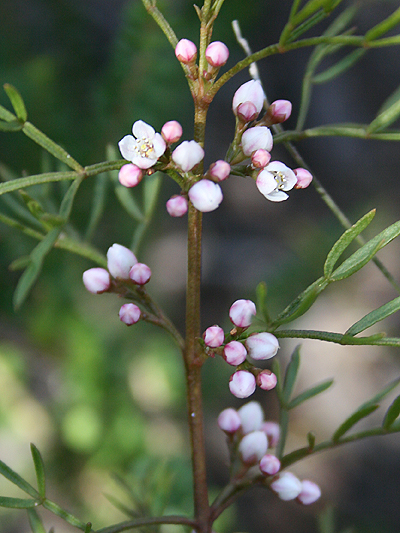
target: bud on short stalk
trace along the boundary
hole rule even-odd
[[[246,360],[247,352],[246,348],[241,342],[237,341],[231,341],[225,345],[223,353],[223,357],[227,363],[233,366],[237,366],[241,364]]]
[[[83,282],[87,290],[92,293],[97,294],[103,293],[109,289],[111,281],[109,272],[103,268],[91,268],[83,273]]]
[[[270,486],[274,492],[276,492],[279,498],[285,501],[294,500],[301,493],[302,487],[302,483],[295,475],[290,472],[283,472],[272,482]]]
[[[249,336],[246,340],[246,344],[249,354],[253,359],[258,360],[264,360],[269,359],[275,356],[279,348],[279,344],[277,338],[270,333],[266,332],[256,334]]]
[[[236,410],[232,408],[228,408],[223,410],[218,417],[218,425],[221,430],[227,433],[235,433],[241,426],[241,420],[239,415]]]
[[[194,168],[204,157],[204,150],[196,141],[192,140],[193,141],[185,141],[180,144],[172,153],[172,159],[175,164],[180,170],[184,172],[188,172]]]
[[[254,401],[248,403],[241,407],[238,411],[239,416],[240,416],[243,434],[246,434],[251,432],[260,430],[263,422],[264,414],[262,409],[259,403]]]
[[[265,454],[261,459],[259,465],[261,471],[264,475],[268,476],[272,475],[276,475],[279,471],[281,467],[281,464],[279,460],[276,456],[269,454]]]
[[[269,120],[269,124],[276,124],[281,123],[285,121],[290,117],[292,110],[292,105],[290,101],[286,100],[275,100],[269,107],[267,111],[266,116]]]
[[[188,202],[186,198],[182,196],[178,195],[173,195],[166,203],[167,212],[168,212],[170,216],[175,217],[181,217],[187,213],[188,207]]]
[[[252,164],[254,168],[263,168],[269,164],[271,158],[271,154],[266,150],[263,149],[259,149],[252,153],[251,158]]]
[[[202,179],[192,186],[188,193],[189,198],[195,208],[202,212],[209,212],[217,209],[222,201],[223,197],[222,191],[219,185],[207,179]]]
[[[296,189],[302,189],[306,188],[311,184],[313,177],[311,173],[307,170],[303,168],[295,168],[297,169],[293,169],[293,171],[297,179],[295,186]]]
[[[136,264],[137,260],[135,256],[132,251],[125,247],[121,245],[117,244],[113,244],[107,251],[107,266],[110,273],[114,278],[129,279],[129,273],[132,266]]]
[[[238,107],[245,102],[251,102],[254,106],[256,110],[257,116],[260,112],[263,106],[265,95],[260,82],[254,80],[250,80],[239,87],[235,93],[233,99],[232,104],[232,108],[235,115],[237,115]]]
[[[165,123],[161,130],[161,134],[163,138],[168,145],[172,144],[178,141],[181,137],[183,132],[182,127],[177,121],[173,120]]]
[[[256,381],[254,376],[251,372],[243,370],[239,370],[232,375],[229,382],[229,388],[231,393],[235,396],[239,398],[246,398],[253,394],[255,390],[256,386]]]
[[[230,308],[229,313],[230,319],[235,326],[243,328],[250,326],[252,319],[252,317],[256,315],[256,307],[254,303],[250,300],[241,299],[234,302]]]
[[[230,174],[231,169],[230,164],[223,160],[219,160],[217,161],[211,165],[206,175],[219,181],[222,181],[228,178]]]
[[[272,151],[273,143],[273,138],[271,132],[268,127],[262,126],[256,126],[248,129],[244,132],[242,136],[241,145],[243,153],[247,156],[251,156],[254,151],[261,149],[265,150],[268,152]]]
[[[257,463],[265,454],[267,450],[267,439],[265,434],[261,431],[254,431],[244,436],[241,441],[238,448],[243,462],[248,465],[252,465]]]
[[[140,318],[141,314],[140,308],[136,305],[132,303],[122,304],[119,313],[120,320],[129,326],[134,324],[138,322]]]
[[[267,421],[262,423],[261,429],[266,435],[268,439],[269,446],[267,447],[271,448],[275,448],[279,441],[280,435],[280,427],[278,423],[271,421]]]
[[[308,505],[313,503],[318,500],[321,496],[321,490],[319,486],[315,483],[309,480],[303,480],[301,484],[302,484],[301,492],[297,497],[298,502],[304,505]]]
[[[264,390],[271,390],[275,388],[277,384],[277,377],[275,374],[268,370],[262,370],[256,377],[256,382],[259,387]]]
[[[177,44],[175,48],[175,54],[178,60],[183,63],[186,64],[194,63],[196,59],[197,55],[197,48],[195,44],[191,41],[187,39],[181,39]]]
[[[215,68],[219,68],[224,65],[227,61],[229,57],[229,50],[225,44],[219,41],[211,42],[206,49],[205,56],[207,61],[211,66]]]
[[[120,184],[126,187],[134,187],[140,183],[143,177],[143,171],[137,165],[133,164],[127,164],[122,166],[119,172],[118,177]]]
[[[131,267],[129,274],[129,278],[138,285],[143,285],[149,282],[151,275],[151,270],[149,266],[145,264],[141,263],[137,263]]]
[[[251,102],[246,101],[242,103],[237,107],[236,114],[239,119],[242,123],[246,124],[256,119],[259,114],[259,112],[255,105]]]
[[[203,335],[203,339],[207,347],[215,348],[221,346],[224,342],[224,337],[225,337],[223,329],[216,325],[210,327],[206,329]]]

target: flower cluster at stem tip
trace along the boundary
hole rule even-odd
[[[271,161],[271,151],[273,147],[273,136],[270,129],[271,125],[283,123],[291,116],[292,104],[286,100],[275,100],[266,110],[262,118],[258,118],[264,107],[266,99],[261,83],[257,80],[250,80],[239,87],[233,96],[232,109],[236,119],[235,135],[227,153],[226,159],[213,162],[205,174],[197,173],[196,168],[203,160],[205,155],[203,147],[194,140],[181,142],[173,151],[170,146],[179,141],[183,133],[181,125],[175,120],[168,121],[163,126],[160,133],[156,133],[153,127],[140,120],[133,124],[132,135],[127,135],[119,141],[119,148],[123,158],[131,163],[122,166],[119,172],[119,182],[126,187],[133,187],[139,184],[145,174],[149,175],[159,170],[169,173],[181,187],[181,194],[172,196],[168,201],[166,207],[169,214],[173,217],[181,217],[187,212],[189,200],[200,212],[210,212],[218,208],[224,198],[219,182],[226,180],[235,168],[240,175],[248,176],[255,180],[258,189],[264,197],[273,202],[280,202],[288,198],[287,192],[294,188],[301,189],[305,188],[312,182],[312,176],[308,170],[302,168],[292,169],[279,161]],[[229,51],[226,45],[219,41],[211,42],[206,49],[205,54],[207,69],[200,73],[197,64],[197,46],[189,39],[181,39],[175,47],[176,58],[190,71],[190,78],[194,80],[201,77],[212,84],[220,68],[228,61]],[[175,178],[171,171],[176,172],[179,178]]]
[[[273,452],[280,440],[280,428],[278,423],[271,421],[264,421],[264,414],[259,402],[252,401],[244,405],[239,409],[227,408],[220,413],[217,420],[219,428],[226,434],[231,454],[231,461],[238,463],[237,471],[235,478],[236,482],[246,474],[250,468],[258,466],[259,471],[265,478],[264,483],[281,499],[285,501],[294,500],[304,505],[308,505],[318,500],[321,495],[320,487],[315,483],[309,480],[300,481],[293,473],[281,470],[281,463],[279,459]]]
[[[206,354],[213,357],[218,354],[229,364],[236,367],[236,371],[232,375],[229,382],[229,388],[232,394],[239,398],[246,398],[255,392],[257,386],[265,390],[270,390],[276,387],[277,381],[276,375],[268,369],[261,369],[256,367],[249,361],[248,357],[256,361],[267,360],[275,356],[279,348],[278,340],[274,335],[268,332],[253,333],[242,341],[242,335],[251,324],[252,317],[256,315],[256,305],[250,300],[240,299],[233,303],[229,311],[229,317],[235,327],[226,335],[221,327],[217,325],[210,326],[204,332],[202,337]]]

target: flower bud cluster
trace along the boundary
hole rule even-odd
[[[277,494],[280,499],[287,501],[295,499],[303,505],[308,505],[319,499],[321,495],[321,491],[318,485],[309,480],[300,481],[292,472],[280,472],[281,464],[277,456],[272,453],[272,449],[276,447],[279,441],[280,427],[276,422],[264,421],[264,414],[259,402],[252,401],[244,405],[238,410],[228,408],[222,411],[218,417],[218,425],[225,433],[230,443],[231,455],[232,460],[239,460],[242,465],[242,475],[251,467],[258,465],[260,471],[266,478],[270,478],[269,486]]]
[[[239,339],[243,332],[251,325],[252,319],[256,314],[256,305],[250,300],[240,299],[233,303],[229,311],[229,317],[235,328],[226,335],[221,327],[217,325],[207,328],[203,334],[203,339],[207,354],[211,355],[218,354],[229,364],[236,367],[236,370],[229,380],[229,388],[232,394],[240,398],[245,398],[254,393],[257,386],[265,390],[271,390],[277,385],[277,379],[274,373],[267,369],[263,370],[255,367],[246,359],[249,357],[254,360],[266,360],[275,356],[279,348],[278,340],[274,335],[268,332],[255,333],[250,335],[244,340]]]
[[[149,266],[143,263],[139,263],[133,252],[124,246],[115,243],[107,250],[107,269],[103,268],[91,268],[83,273],[83,282],[87,290],[92,293],[97,294],[105,292],[126,293],[130,291],[134,294],[136,289],[148,283],[151,277],[151,270]],[[121,321],[128,325],[138,322],[142,315],[141,309],[136,304],[130,303],[126,303],[120,308],[119,315]]]

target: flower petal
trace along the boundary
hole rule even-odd
[[[145,138],[151,140],[152,140],[155,134],[155,132],[154,128],[143,121],[141,120],[137,120],[133,125],[132,129],[133,135],[137,138]]]

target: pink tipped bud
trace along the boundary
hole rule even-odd
[[[179,169],[185,172],[189,171],[199,163],[204,157],[204,150],[196,141],[192,140],[193,141],[185,141],[180,144],[172,153],[172,159]]]
[[[229,51],[226,45],[220,41],[216,41],[209,44],[206,50],[205,55],[207,62],[213,67],[218,68],[224,65],[227,61],[229,57]]]
[[[188,193],[189,198],[195,208],[202,212],[209,212],[217,209],[222,201],[223,197],[222,191],[219,185],[209,180],[202,179],[192,186]]]
[[[251,102],[255,107],[257,111],[257,115],[259,114],[263,106],[265,95],[260,82],[254,80],[250,80],[238,88],[234,95],[232,103],[232,108],[235,115],[237,114],[238,106],[245,102]]]
[[[268,107],[267,113],[271,120],[271,123],[275,124],[284,122],[290,117],[292,109],[292,105],[290,101],[286,100],[276,100]]]
[[[262,149],[259,149],[252,153],[251,159],[253,167],[258,168],[264,168],[269,163],[271,158],[271,154],[266,150]]]
[[[195,44],[191,41],[187,39],[181,39],[177,44],[175,50],[175,54],[178,60],[185,64],[193,63],[196,59],[197,53],[197,48]]]
[[[91,268],[83,273],[83,282],[85,286],[88,291],[95,294],[99,294],[108,290],[110,286],[110,275],[108,271],[102,268]]]
[[[129,274],[129,278],[135,283],[139,285],[143,285],[149,282],[151,275],[151,270],[149,266],[145,264],[141,263],[135,263],[130,270]]]
[[[256,464],[265,454],[267,450],[267,439],[265,434],[261,431],[254,431],[244,436],[239,445],[239,450],[243,462],[248,465]]]
[[[273,138],[271,132],[268,127],[264,126],[256,126],[248,129],[243,133],[241,142],[242,150],[245,155],[250,156],[255,151],[259,149],[263,149],[269,152],[272,150],[273,144]]]
[[[319,486],[315,483],[309,480],[302,480],[302,488],[300,493],[297,497],[298,502],[304,505],[308,505],[313,503],[318,500],[321,496],[321,490]]]
[[[264,414],[262,409],[259,403],[254,401],[248,403],[241,407],[238,411],[239,416],[240,416],[243,434],[245,434],[260,430],[263,422]]]
[[[227,433],[235,433],[241,426],[241,421],[237,411],[232,408],[228,408],[223,410],[218,417],[218,425],[221,430]]]
[[[293,170],[294,173],[297,179],[297,181],[295,187],[297,189],[303,189],[308,187],[312,181],[313,177],[311,173],[307,170],[303,168],[298,168]]]
[[[272,475],[276,475],[279,471],[281,467],[281,464],[279,460],[276,456],[269,454],[265,454],[261,459],[259,465],[261,471],[264,475],[268,476]]]
[[[225,345],[224,349],[223,356],[227,363],[234,366],[238,366],[246,360],[247,352],[246,348],[241,342],[237,341],[231,341]]]
[[[182,127],[177,121],[173,120],[165,123],[161,130],[161,134],[167,144],[172,144],[178,141],[181,137],[183,132]]]
[[[113,244],[107,251],[107,263],[108,269],[110,273],[114,278],[129,279],[129,273],[132,266],[136,264],[137,260],[135,256],[132,251],[125,247],[121,245],[117,244]]]
[[[235,326],[244,328],[250,326],[252,320],[252,316],[256,316],[256,307],[254,303],[249,300],[241,299],[234,302],[230,308],[229,314],[230,319]]]
[[[132,303],[126,303],[121,306],[119,313],[120,320],[129,326],[134,324],[138,322],[140,318],[141,314],[140,308],[136,305]]]
[[[246,123],[246,124],[256,119],[259,114],[259,112],[254,104],[251,102],[247,101],[242,103],[237,107],[236,114],[242,122]]]
[[[252,335],[246,339],[246,344],[249,354],[253,359],[258,360],[264,360],[269,359],[275,356],[279,348],[279,344],[277,338],[270,333],[266,332],[256,334]]]
[[[235,396],[239,398],[245,398],[249,396],[254,393],[256,386],[256,381],[254,375],[248,371],[243,370],[239,370],[232,375],[229,382],[229,388],[231,393]]]
[[[134,187],[139,184],[143,177],[143,172],[137,165],[133,164],[127,164],[122,166],[119,172],[118,177],[119,181],[123,186],[128,187]]]
[[[228,178],[230,174],[231,169],[230,165],[226,161],[220,160],[218,160],[210,166],[209,171],[208,169],[207,175],[219,181],[222,181]]]
[[[295,475],[290,472],[282,472],[270,485],[273,491],[276,492],[279,498],[285,501],[288,501],[296,498],[300,493],[302,489],[302,483]]]
[[[222,345],[224,341],[224,330],[220,327],[215,325],[208,328],[204,331],[203,337],[205,344],[209,347],[214,348],[218,347]]]
[[[267,421],[262,424],[261,428],[267,436],[269,445],[269,448],[275,448],[279,441],[280,435],[280,427],[278,423],[271,421]]]
[[[275,388],[277,384],[277,378],[275,374],[268,370],[264,370],[259,373],[256,378],[256,382],[259,387],[264,390],[271,390]]]
[[[186,198],[182,196],[178,195],[173,195],[166,203],[167,212],[168,212],[170,216],[175,217],[181,217],[187,212],[188,208],[188,202]]]

